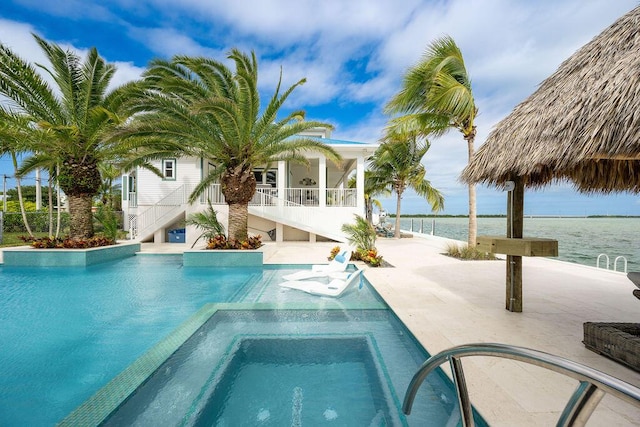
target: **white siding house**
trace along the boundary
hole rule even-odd
[[[341,228],[343,224],[353,222],[355,214],[364,216],[364,173],[366,160],[377,148],[376,144],[331,139],[328,130],[320,129],[305,133],[305,135],[323,138],[325,143],[333,147],[344,158],[340,168],[317,152],[308,152],[307,157],[311,163],[310,167],[281,161],[267,169],[258,166],[254,171],[258,184],[256,194],[249,207],[249,234],[260,234],[263,240],[289,241],[344,240]],[[218,218],[226,227],[228,209],[218,185],[211,186],[206,194],[190,205],[187,200],[193,189],[214,165],[206,159],[196,158],[168,158],[153,164],[163,171],[164,179],[144,169],[137,169],[123,176],[122,188],[125,225],[131,239],[161,243],[169,240],[171,230],[185,228],[184,221],[192,213],[205,209],[209,199],[218,213]],[[186,227],[186,243],[192,243],[200,234],[194,227]],[[347,183],[351,176],[356,176],[356,188],[348,188]]]

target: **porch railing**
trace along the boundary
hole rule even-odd
[[[327,193],[327,206],[348,207],[353,207],[357,206],[357,190],[353,188],[343,189],[335,188],[325,190]]]
[[[316,207],[320,206],[319,199],[321,189],[314,188],[286,188],[284,191],[284,202],[289,206],[305,206]],[[326,189],[326,207],[357,207],[356,189]],[[254,196],[250,204],[254,206],[276,206],[276,201],[279,196],[277,188],[257,188]],[[213,204],[224,204],[225,200],[219,184],[214,184],[209,187],[206,192],[201,198],[201,203],[207,203],[208,199]]]

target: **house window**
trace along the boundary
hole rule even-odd
[[[162,162],[162,170],[164,178],[164,180],[176,180],[176,169],[175,171],[176,164],[176,160],[174,159],[164,159]]]
[[[264,169],[254,169],[254,176],[256,180],[257,184],[266,184],[272,187],[276,187],[277,182],[276,181],[277,173],[277,169],[273,169],[265,171]]]

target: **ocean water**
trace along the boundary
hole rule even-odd
[[[559,255],[556,259],[595,267],[599,254],[606,254],[609,258],[609,269],[614,269],[614,262],[617,257],[625,257],[627,261],[627,271],[640,271],[640,218],[618,218],[608,217],[604,218],[566,217],[561,218],[549,217],[525,217],[524,222],[524,237],[533,237],[558,239]],[[403,217],[401,221],[401,229],[410,230],[413,222],[413,232],[420,232],[421,228],[423,233],[430,235],[434,227],[434,235],[464,241],[468,238],[468,218],[413,218]],[[506,235],[507,222],[506,218],[478,218],[478,235]],[[616,271],[624,271],[624,260],[618,258]],[[603,255],[600,260],[600,268],[606,268],[606,259]],[[394,218],[388,218],[387,221],[393,224]]]

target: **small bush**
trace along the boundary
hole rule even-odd
[[[376,247],[371,249],[359,249],[351,253],[350,260],[355,261],[362,261],[371,266],[372,267],[379,267],[382,263],[382,256],[378,255]],[[336,254],[340,252],[340,247],[334,247],[331,252],[330,260],[334,258]]]
[[[376,247],[371,249],[358,251],[361,260],[362,260],[367,264],[373,267],[379,267],[382,262],[382,256],[378,255]]]
[[[454,243],[450,243],[446,248],[446,255],[460,259],[465,260],[496,260],[497,258],[492,254],[478,251],[476,248],[471,248],[467,245],[460,246]]]
[[[331,250],[330,255],[328,258],[329,261],[333,260],[338,253],[339,253],[341,248],[338,246],[336,246]]]
[[[220,249],[243,250],[252,250],[260,248],[262,246],[261,237],[260,235],[248,237],[248,240],[240,241],[236,239],[228,239],[223,235],[218,235],[214,237],[209,239],[206,249],[215,250],[215,249],[222,250]]]

